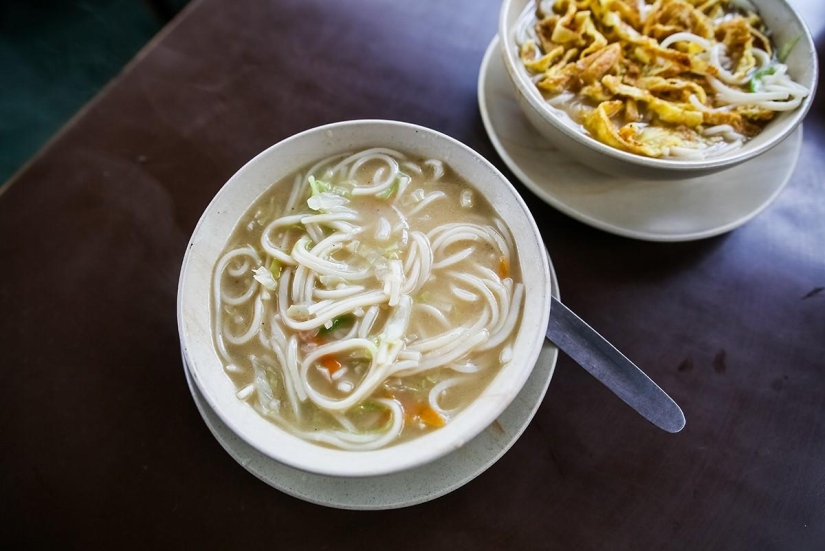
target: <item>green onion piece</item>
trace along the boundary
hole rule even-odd
[[[784,63],[792,50],[794,48],[801,38],[800,34],[793,39],[787,42],[780,47],[777,52],[777,58],[780,62]]]
[[[354,317],[349,314],[346,314],[333,318],[330,323],[329,327],[323,326],[319,328],[318,333],[320,335],[325,335],[331,333],[337,329],[343,327],[350,326],[354,321]]]
[[[776,66],[772,65],[765,68],[759,70],[755,72],[749,83],[749,88],[750,92],[755,93],[761,89],[761,79],[767,75],[774,74],[776,70]]]

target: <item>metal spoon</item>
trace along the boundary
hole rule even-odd
[[[619,397],[623,401],[656,426],[670,433],[680,432],[687,422],[682,411],[672,398],[668,395],[642,371],[603,337],[553,296],[546,337]]]

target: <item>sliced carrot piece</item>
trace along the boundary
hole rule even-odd
[[[499,257],[498,274],[502,280],[507,277],[509,272],[509,267],[506,258],[503,256]]]
[[[342,367],[341,363],[331,356],[323,356],[321,359],[321,364],[329,371],[330,375],[334,374],[337,371]]]
[[[419,416],[422,422],[431,427],[438,428],[442,427],[446,424],[446,420],[440,414],[430,407],[425,407],[420,411]]]

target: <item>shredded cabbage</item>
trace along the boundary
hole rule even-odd
[[[400,342],[402,337],[405,333],[410,320],[412,305],[412,298],[408,295],[402,295],[397,306],[392,313],[385,326],[383,332],[378,336],[379,342],[384,342],[388,344],[394,344]]]
[[[334,212],[350,202],[347,198],[330,191],[323,191],[313,195],[306,201],[309,208],[313,210],[327,213],[330,212]]]
[[[272,291],[276,290],[277,286],[277,282],[271,270],[263,266],[261,266],[253,270],[254,275],[253,278],[261,284],[266,289]]]
[[[402,181],[406,184],[412,179],[409,176],[399,171],[397,176],[395,180],[390,187],[382,192],[377,194],[376,197],[383,199],[387,199],[398,192]]]
[[[331,190],[332,187],[331,184],[325,181],[316,179],[311,174],[308,178],[312,196],[316,196],[323,192],[327,192]]]

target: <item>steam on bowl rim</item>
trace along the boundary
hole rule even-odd
[[[542,239],[535,222],[523,200],[509,181],[486,159],[464,144],[442,133],[418,125],[388,120],[356,120],[329,124],[307,130],[278,142],[249,161],[218,191],[195,227],[184,257],[178,289],[178,326],[184,356],[191,369],[192,378],[211,407],[234,433],[262,453],[282,463],[306,471],[329,476],[358,477],[384,475],[425,464],[450,453],[481,432],[503,412],[525,383],[540,354],[550,303],[550,271]],[[380,144],[414,155],[442,159],[489,201],[513,234],[527,295],[515,344],[513,361],[503,367],[480,396],[443,428],[402,443],[372,451],[345,451],[313,444],[286,432],[261,416],[247,403],[236,398],[234,384],[226,374],[213,344],[211,325],[210,285],[214,265],[236,223],[258,197],[274,182],[319,158]]]
[[[798,108],[791,112],[782,121],[771,121],[760,134],[768,133],[769,138],[756,145],[749,144],[732,152],[702,159],[682,160],[653,158],[627,152],[603,143],[582,131],[577,130],[564,123],[546,102],[537,88],[515,64],[518,57],[512,37],[513,27],[509,23],[521,13],[525,6],[535,0],[503,0],[499,15],[498,35],[502,44],[502,53],[509,78],[516,89],[516,93],[528,103],[531,110],[540,117],[545,128],[540,130],[560,133],[566,138],[586,147],[597,153],[615,160],[655,171],[649,174],[673,172],[674,176],[680,173],[713,172],[726,169],[762,154],[777,145],[791,134],[807,115],[815,95],[818,82],[818,67],[815,43],[809,29],[796,9],[786,0],[751,0],[761,14],[763,4],[769,2],[774,6],[778,4],[799,32],[794,50],[804,49],[806,63],[811,69],[810,78],[801,84],[809,89],[809,94]],[[522,101],[519,106],[526,109]],[[768,26],[773,31],[777,30]]]

